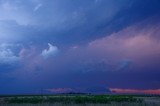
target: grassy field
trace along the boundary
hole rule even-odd
[[[160,97],[155,97],[139,96],[121,95],[47,95],[45,96],[16,96],[0,97],[0,106],[160,106]]]

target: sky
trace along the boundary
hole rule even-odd
[[[85,92],[86,93],[121,93],[154,94],[160,94],[160,32],[160,0],[0,0],[0,94],[30,94],[51,93]]]

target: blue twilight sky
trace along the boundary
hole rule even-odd
[[[17,94],[40,93],[41,90],[46,93],[78,92],[112,92],[113,89],[117,94],[120,89],[122,91],[128,89],[132,91],[133,89],[140,90],[149,90],[160,93],[160,69],[160,0],[0,0],[0,94]]]

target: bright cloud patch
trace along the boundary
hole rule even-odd
[[[57,46],[53,46],[52,44],[48,43],[49,48],[42,51],[42,55],[44,58],[48,58],[54,56],[56,56],[59,50],[58,50]]]
[[[8,47],[12,45],[6,44],[1,44],[0,47],[0,63],[5,63],[6,64],[15,62],[19,60],[19,57],[15,55],[15,53],[11,50],[12,49]]]

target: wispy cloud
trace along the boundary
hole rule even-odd
[[[42,4],[38,4],[34,9],[34,11],[37,11],[41,6],[42,8]]]

